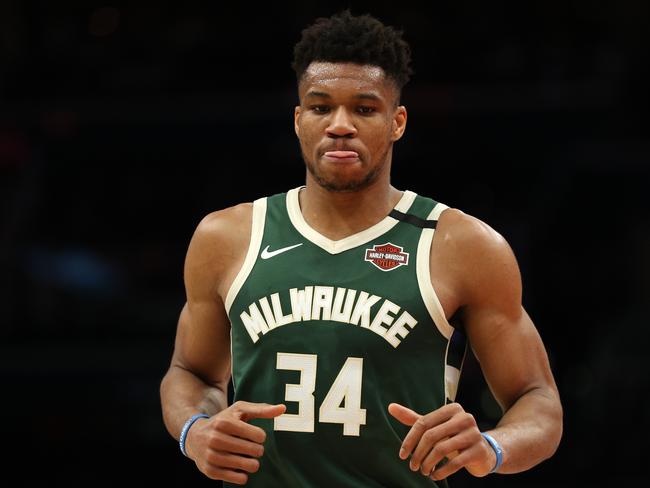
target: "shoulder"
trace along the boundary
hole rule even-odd
[[[509,296],[518,296],[521,292],[521,279],[518,264],[512,249],[506,239],[488,224],[457,209],[449,208],[442,213],[436,229],[436,249],[450,265],[462,289],[463,301],[472,301],[492,292]]]
[[[250,238],[253,204],[249,202],[210,213],[204,216],[197,225],[188,247],[185,264],[185,274],[186,280],[205,280],[218,286],[220,282],[232,272],[233,267],[238,265],[244,258],[247,251]]]
[[[435,232],[441,235],[443,241],[460,253],[467,253],[476,258],[483,258],[494,253],[498,254],[505,251],[510,251],[510,247],[505,238],[498,232],[486,223],[479,219],[454,208],[447,208],[441,215]]]
[[[193,238],[202,241],[224,240],[227,241],[236,237],[244,230],[248,230],[252,219],[253,203],[247,202],[220,210],[209,213],[202,218],[196,227]]]

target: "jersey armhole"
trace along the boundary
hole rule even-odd
[[[431,280],[430,267],[430,254],[435,228],[424,228],[419,241],[417,253],[417,278],[422,298],[438,330],[447,340],[447,345],[445,353],[444,378],[445,404],[455,401],[462,368],[467,350],[467,343],[464,333],[450,325],[445,315],[444,310],[436,293]],[[426,219],[438,221],[442,212],[450,207],[438,202]]]
[[[436,326],[439,332],[448,340],[451,336],[454,329],[448,322],[441,304],[431,281],[430,266],[430,254],[435,228],[424,228],[421,233],[417,250],[417,279],[422,298],[428,311]],[[441,213],[449,207],[438,202],[428,216],[426,220],[438,220]]]
[[[267,203],[267,198],[265,197],[254,201],[253,205],[251,235],[249,244],[246,256],[241,268],[234,280],[226,296],[225,304],[225,310],[229,317],[230,309],[241,288],[248,277],[256,261],[263,237]]]

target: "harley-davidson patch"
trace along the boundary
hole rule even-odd
[[[402,265],[408,265],[409,253],[403,252],[403,248],[387,242],[386,244],[376,245],[371,249],[366,249],[365,260],[366,261],[370,262],[383,271],[390,271]]]

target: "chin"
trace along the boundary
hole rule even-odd
[[[373,183],[378,177],[384,165],[378,165],[368,171],[363,163],[354,167],[342,168],[335,168],[330,165],[323,165],[315,163],[306,157],[303,150],[302,155],[308,171],[315,182],[321,187],[332,192],[353,192],[365,189]],[[318,162],[318,155],[316,159]]]
[[[368,186],[368,184],[361,181],[354,181],[338,182],[317,180],[318,184],[325,189],[332,192],[339,192],[341,193],[358,191]]]
[[[308,165],[308,169],[312,177],[319,186],[329,191],[336,192],[353,192],[361,190],[371,185],[377,177],[378,171],[372,171],[363,175],[358,176],[334,175],[324,175],[316,171]]]

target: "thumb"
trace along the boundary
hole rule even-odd
[[[286,406],[283,404],[275,404],[275,405],[264,403],[255,403],[240,401],[233,405],[235,411],[241,420],[246,421],[253,418],[273,418],[283,414],[286,410]]]
[[[397,403],[391,403],[388,407],[388,412],[401,423],[408,426],[411,426],[422,416],[414,411]]]

